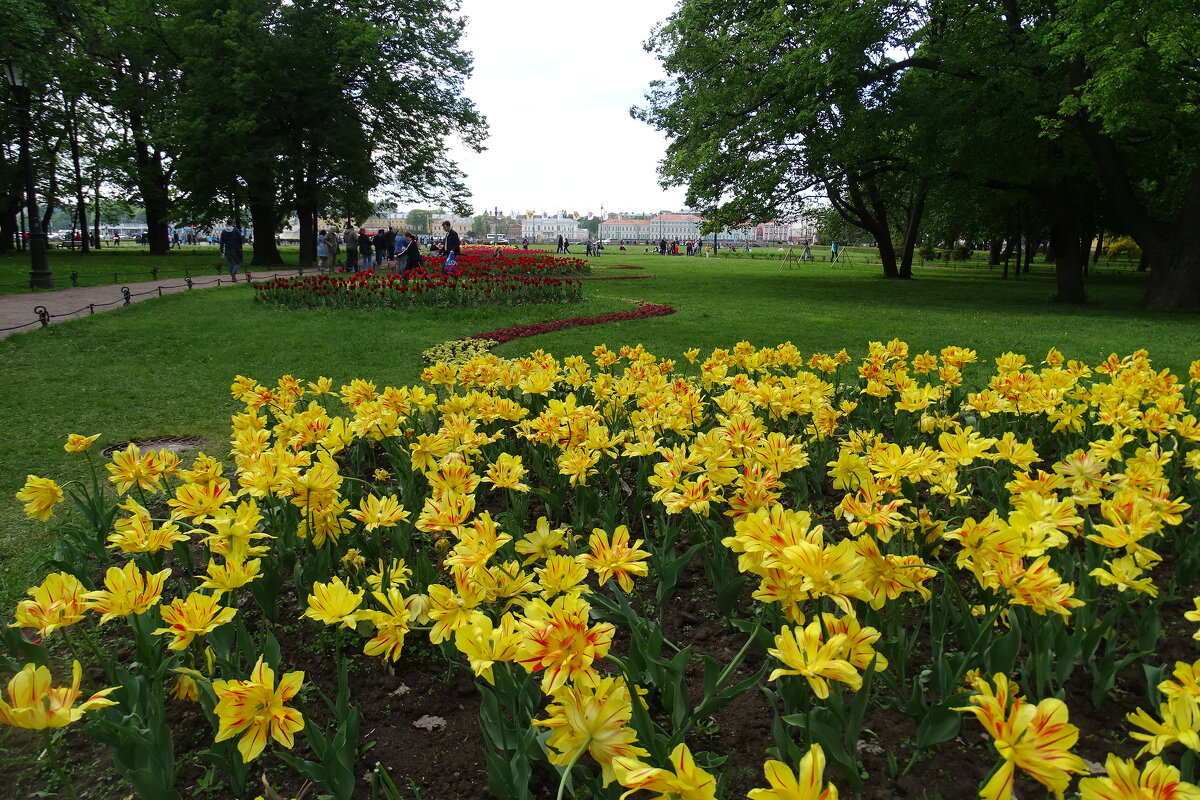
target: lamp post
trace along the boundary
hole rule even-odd
[[[20,137],[20,158],[24,172],[29,230],[29,246],[31,258],[30,284],[32,288],[53,288],[55,283],[47,261],[47,239],[42,227],[36,199],[34,171],[30,148],[31,123],[30,106],[31,97],[24,69],[12,59],[3,59],[2,64],[5,77],[18,99],[18,122]]]

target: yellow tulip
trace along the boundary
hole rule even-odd
[[[24,511],[28,517],[46,521],[52,516],[54,508],[65,498],[60,486],[52,479],[42,478],[29,474],[22,489],[16,493],[15,498],[25,503]]]
[[[286,749],[294,745],[294,733],[304,727],[303,715],[298,711],[284,706],[299,690],[303,682],[304,672],[296,671],[284,674],[276,688],[274,671],[264,664],[260,655],[249,680],[214,681],[213,689],[219,699],[215,709],[220,725],[215,741],[220,742],[241,734],[238,747],[244,763],[254,760],[263,751],[269,738],[273,738]]]
[[[0,722],[17,727],[36,730],[63,727],[80,719],[86,712],[117,704],[105,697],[120,687],[111,687],[97,692],[80,705],[74,705],[80,695],[79,688],[82,672],[81,664],[76,660],[73,664],[73,682],[70,688],[55,688],[51,686],[51,673],[47,667],[27,663],[10,681],[7,687],[8,701],[0,698]]]

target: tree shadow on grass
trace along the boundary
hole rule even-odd
[[[1153,320],[1184,320],[1197,318],[1200,312],[1152,311],[1140,306],[1148,277],[1135,274],[1100,274],[1089,277],[1087,284],[1089,300],[1085,305],[1062,304],[1052,299],[1056,290],[1054,274],[1036,274],[1006,279],[977,271],[951,273],[920,273],[914,281],[893,280],[859,270],[843,272],[819,274],[790,271],[774,274],[738,276],[736,290],[729,287],[730,276],[692,282],[690,293],[708,284],[723,296],[732,293],[752,302],[792,302],[805,307],[819,307],[824,315],[840,309],[868,307],[883,313],[951,312],[961,314],[1014,314],[1026,316],[1143,318]]]

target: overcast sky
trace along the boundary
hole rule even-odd
[[[678,210],[684,203],[683,188],[660,189],[656,168],[665,151],[666,139],[647,125],[629,117],[630,105],[641,105],[650,81],[663,76],[658,62],[642,48],[652,28],[674,10],[676,0],[609,0],[600,4],[557,0],[462,0],[462,12],[470,19],[463,47],[474,54],[474,74],[467,84],[467,94],[487,118],[491,130],[486,151],[479,155],[457,151],[477,213],[499,206],[502,211],[601,212]]]

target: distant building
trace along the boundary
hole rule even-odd
[[[371,217],[357,224],[356,229],[360,227],[372,232],[382,229],[386,230],[390,228],[398,230],[406,229],[407,225],[404,217]],[[343,224],[339,229],[345,228]]]
[[[534,242],[547,242],[556,241],[559,235],[572,241],[580,241],[588,238],[589,232],[585,229],[579,227],[575,219],[568,217],[536,217],[521,221],[521,238],[528,238]]]
[[[611,218],[600,223],[599,232],[600,239],[644,241],[682,241],[695,240],[700,237],[700,227],[704,220],[701,216],[693,214],[660,214],[647,219],[633,219]]]
[[[781,223],[775,219],[769,222],[760,223],[754,227],[754,239],[760,242],[784,242],[789,240],[791,225]]]
[[[650,239],[649,229],[651,220],[643,219],[624,219],[617,217],[600,222],[598,235],[601,240],[632,241],[646,241]]]
[[[694,240],[700,238],[700,226],[704,221],[701,216],[694,214],[660,214],[650,219],[649,238],[670,241],[681,241]]]
[[[439,236],[443,233],[442,223],[449,220],[452,228],[464,236],[473,230],[474,224],[474,219],[470,217],[460,217],[448,214],[434,213],[431,218],[431,233],[435,236]]]

